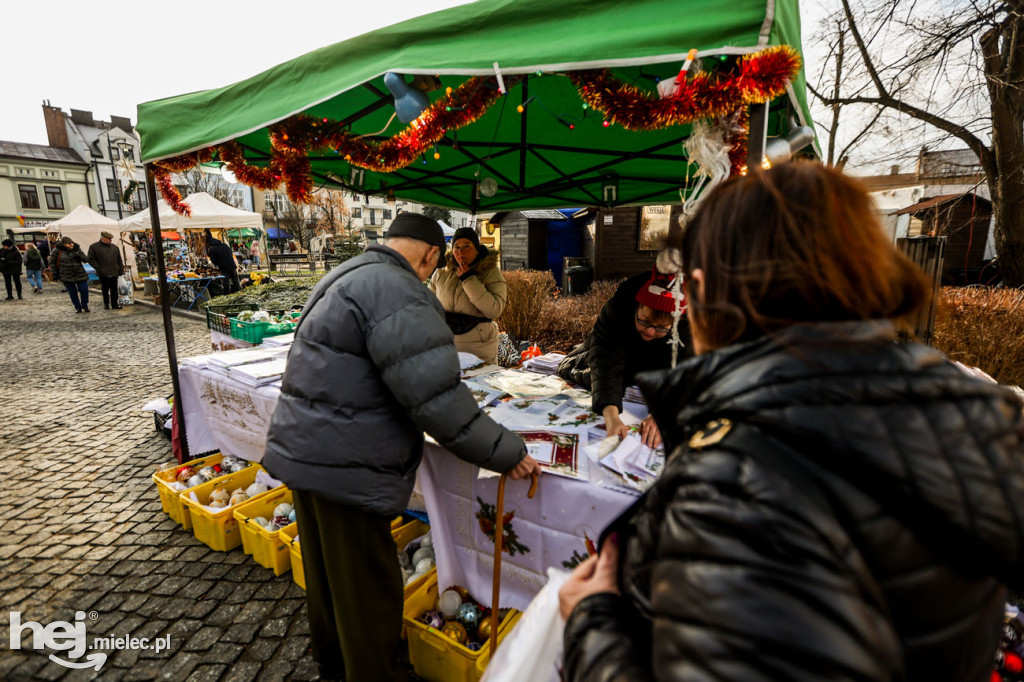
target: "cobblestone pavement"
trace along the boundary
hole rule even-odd
[[[151,414],[139,412],[142,404],[171,392],[160,312],[150,307],[135,306],[119,311],[104,311],[98,291],[91,296],[91,314],[75,314],[67,296],[50,283],[43,294],[25,293],[25,301],[0,301],[0,676],[0,680],[307,680],[317,679],[310,655],[304,591],[293,584],[290,572],[278,578],[240,551],[213,552],[164,515],[150,476],[159,465],[172,461],[169,441],[156,432]],[[69,670],[48,659],[50,653],[73,659],[72,652],[31,650],[31,631],[24,631],[21,650],[10,650],[9,624],[11,611],[20,613],[22,623],[74,622],[76,611],[86,612],[87,637],[171,637],[167,651],[106,651],[109,657],[101,669]],[[174,317],[179,357],[209,351],[209,332],[202,322]]]

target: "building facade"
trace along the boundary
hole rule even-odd
[[[129,118],[112,115],[110,121],[96,120],[91,112],[71,109],[70,115],[44,101],[43,112],[50,147],[69,148],[89,164],[92,200],[89,205],[103,215],[116,220],[148,207],[144,169],[141,164],[140,142]],[[123,201],[125,190],[132,178],[139,185],[127,203]]]
[[[90,165],[71,149],[32,144],[0,141],[0,234],[6,239],[9,228],[38,227],[40,232],[44,232],[48,223],[62,217],[81,204],[93,205],[94,191],[90,190]]]

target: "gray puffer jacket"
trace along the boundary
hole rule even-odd
[[[496,472],[505,472],[521,460],[525,446],[519,437],[495,423],[479,409],[469,390],[461,383],[459,362],[440,302],[419,279],[404,257],[386,246],[371,245],[367,252],[346,262],[317,284],[308,302],[289,355],[281,396],[271,421],[263,464],[271,474],[291,487],[374,513],[394,515],[406,509],[422,454],[425,431],[460,458]]]

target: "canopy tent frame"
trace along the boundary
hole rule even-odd
[[[398,165],[349,158],[338,146],[296,142],[289,155],[300,151],[306,182],[363,195],[376,194],[475,212],[588,205],[606,207],[683,201],[696,169],[683,146],[696,119],[720,116],[709,109],[691,119],[660,126],[632,128],[593,104],[590,118],[583,88],[598,82],[568,72],[608,68],[607,77],[630,87],[641,79],[679,78],[694,56],[708,61],[709,73],[738,74],[748,59],[785,44],[800,52],[798,0],[737,0],[733,11],[723,16],[704,6],[681,7],[675,0],[647,0],[626,4],[613,0],[593,0],[584,7],[547,0],[481,0],[416,18],[304,55],[235,85],[141,104],[138,116],[149,191],[179,165],[232,154],[241,166],[227,162],[240,180],[244,169],[252,179],[271,176],[272,160],[281,161],[280,135],[291,126],[322,120],[325,132],[358,145],[364,155],[415,130],[415,123],[390,136],[378,132],[357,136],[352,127],[378,131],[394,103],[393,95],[378,87],[385,72],[435,77],[448,97],[474,77],[484,77],[471,93],[490,87],[483,109],[459,123],[441,125],[433,136],[407,151]],[[765,99],[743,99],[730,108],[745,121],[746,167],[759,169],[769,133],[784,134],[786,118],[811,126],[801,65],[790,81]],[[165,275],[160,284],[172,377],[180,405]],[[488,198],[480,189],[484,173],[500,190]],[[273,177],[293,194],[288,170]],[[583,98],[582,118],[565,113]],[[437,117],[445,95],[438,95],[429,107]],[[560,126],[585,130],[571,141]],[[151,199],[154,234],[159,234],[159,216]],[[467,44],[486,35],[486,43],[467,51]],[[435,163],[428,162],[425,145],[435,147]],[[162,267],[162,239],[153,240]],[[730,158],[734,173],[744,157]],[[605,183],[615,180],[615,193],[606,192]],[[533,32],[525,46],[522,31]],[[295,198],[308,190],[296,185]],[[202,111],[202,125],[193,122]]]

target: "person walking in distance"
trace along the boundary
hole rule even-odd
[[[2,241],[2,247],[0,247],[0,263],[7,293],[6,300],[13,300],[12,283],[16,289],[18,299],[22,299],[22,285],[20,279],[22,267],[22,257],[20,252],[15,246],[13,240],[7,239]]]
[[[88,274],[84,268],[87,258],[72,238],[65,236],[50,253],[50,267],[54,277],[59,281],[63,283],[75,308],[77,313],[87,313],[91,312],[88,306],[89,291],[88,286]]]
[[[92,244],[88,250],[88,262],[95,269],[100,281],[105,309],[122,309],[118,304],[117,279],[124,271],[124,265],[121,253],[117,246],[112,243],[113,234],[107,231],[102,231],[100,240]]]
[[[35,293],[42,293],[42,271],[44,268],[44,257],[34,243],[30,242],[27,246],[25,254],[25,260],[26,274],[30,285]]]

